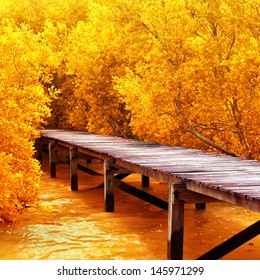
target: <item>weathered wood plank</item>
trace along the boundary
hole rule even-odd
[[[125,178],[131,174],[118,174],[114,176],[116,180],[117,178],[119,181],[124,179]],[[96,188],[104,188],[104,183],[99,184],[101,185],[96,186]]]
[[[104,160],[108,160],[113,159],[112,157],[106,154],[100,153],[102,152],[92,151],[90,150],[85,148],[79,147],[78,146],[78,151],[83,154],[91,156],[94,158]]]
[[[168,259],[183,259],[184,204],[185,203],[197,203],[196,206],[204,206],[206,202],[220,200],[260,212],[260,161],[242,159],[205,152],[198,150],[138,141],[111,136],[90,134],[81,131],[51,130],[43,130],[42,139],[49,142],[50,166],[51,176],[56,176],[56,158],[55,143],[70,148],[71,183],[73,191],[78,189],[77,169],[81,166],[77,163],[77,154],[80,152],[93,158],[104,160],[104,205],[105,211],[114,212],[114,187],[118,185],[121,190],[168,210],[168,232],[167,255]],[[144,186],[148,177],[169,183],[169,193],[168,203],[145,192],[120,181],[122,178],[126,177],[128,172],[132,172],[142,174]],[[247,229],[241,232],[202,256],[198,259],[217,259],[259,234],[259,221]]]
[[[100,173],[95,171],[96,170],[93,170],[83,165],[79,164],[78,165],[78,170],[79,170],[93,176],[102,176],[104,175]]]
[[[167,210],[168,208],[168,202],[165,201],[146,192],[130,185],[126,183],[122,182],[117,179],[117,183],[116,187],[125,192],[143,200],[164,210]]]
[[[260,162],[255,160],[248,160],[206,152],[198,150],[144,142],[112,136],[89,134],[84,132],[60,130],[44,130],[41,135],[49,141],[58,141],[62,144],[71,147],[77,147],[83,153],[90,156],[104,160],[115,160],[116,164],[133,172],[141,174],[148,177],[167,182],[186,182],[193,186],[191,191],[201,193],[205,195],[242,206],[259,212],[260,178]],[[253,189],[245,189],[244,187],[249,185],[257,187]],[[236,187],[238,188],[227,188],[227,186]]]
[[[176,178],[176,177],[171,175],[171,174],[165,172],[161,172],[158,170],[150,168],[140,166],[117,158],[116,160],[116,164],[125,168],[135,173],[141,174],[155,179],[159,181],[168,182],[175,182],[179,181],[180,182],[181,180]]]
[[[232,194],[228,192],[225,192],[211,188],[208,187],[201,184],[195,183],[197,182],[186,181],[186,185],[189,190],[209,196],[218,199],[218,200],[227,202],[236,205],[252,210],[258,212],[260,212],[260,201],[258,200],[248,199],[244,197],[236,196],[234,193]]]

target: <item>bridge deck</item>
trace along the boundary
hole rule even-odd
[[[45,138],[52,139],[62,145],[76,147],[82,152],[96,157],[102,159],[114,159],[116,164],[133,172],[139,173],[156,179],[168,182],[173,182],[180,181],[186,184],[187,189],[196,192],[207,195],[220,200],[248,208],[255,211],[260,212],[260,161],[252,160],[247,160],[239,158],[206,152],[199,150],[149,143],[116,137],[110,136],[90,134],[84,132],[55,130],[43,130],[41,135]]]
[[[117,137],[102,135],[90,134],[85,132],[62,130],[46,129],[41,132],[42,138],[49,142],[68,147],[71,151],[71,165],[75,169],[74,151],[96,158],[104,160],[105,211],[114,211],[113,185],[115,181],[114,174],[127,171],[140,174],[169,183],[169,194],[168,203],[169,207],[168,254],[168,259],[182,259],[183,241],[183,227],[184,203],[198,203],[218,200],[230,203],[260,212],[260,161],[244,159],[212,153],[194,149],[150,143]],[[249,229],[242,232],[217,248],[217,256],[214,249],[205,255],[207,258],[220,257],[232,250],[240,245],[260,233],[260,220]],[[77,188],[77,180],[75,181],[76,172],[72,177],[72,190],[75,183]]]

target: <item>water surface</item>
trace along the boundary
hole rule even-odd
[[[79,173],[80,190],[76,192],[70,191],[69,180],[69,168],[65,165],[59,164],[56,179],[49,178],[46,166],[42,181],[40,195],[43,204],[52,206],[52,212],[42,212],[36,209],[30,208],[28,213],[21,216],[16,224],[0,224],[0,259],[71,259],[94,260],[125,260],[166,259],[167,233],[167,212],[129,195],[117,189],[115,191],[115,213],[105,213],[103,203],[103,189],[94,187],[102,183],[102,177],[95,176]],[[260,214],[249,210],[224,203],[210,203],[205,211],[196,211],[194,205],[185,205],[185,214],[184,259],[195,259],[204,253],[240,231],[260,219]],[[223,259],[260,259],[260,237],[258,236],[224,257]],[[167,185],[152,180],[150,192],[154,193],[162,198],[167,199]],[[136,186],[140,186],[140,175],[131,175],[126,181]]]

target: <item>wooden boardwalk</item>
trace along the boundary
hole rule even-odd
[[[70,148],[71,182],[72,190],[77,190],[78,186],[77,175],[77,154],[81,153],[104,161],[104,189],[105,211],[114,211],[114,185],[116,181],[115,174],[136,173],[169,183],[168,211],[169,215],[168,228],[168,259],[182,259],[183,253],[183,243],[184,203],[203,203],[216,201],[223,201],[260,212],[260,161],[244,159],[180,147],[156,144],[110,136],[91,134],[77,131],[51,130],[46,129],[41,132],[42,140],[47,141],[49,145],[50,163],[51,171],[55,176],[55,150],[56,144]],[[249,240],[260,233],[260,220],[249,228],[243,231],[201,257],[201,259],[219,258]]]

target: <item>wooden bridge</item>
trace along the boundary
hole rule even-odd
[[[84,132],[46,129],[41,132],[42,137],[37,143],[38,157],[41,161],[41,149],[43,141],[48,143],[49,149],[50,173],[52,177],[56,177],[56,162],[57,144],[69,148],[71,186],[71,190],[78,190],[78,178],[77,171],[79,167],[77,154],[81,153],[93,158],[104,160],[104,205],[105,211],[114,212],[114,187],[116,186],[129,193],[156,205],[164,209],[168,209],[168,238],[167,255],[168,259],[183,259],[184,203],[194,203],[200,206],[209,202],[222,201],[260,212],[260,161],[243,159],[229,156],[205,152],[198,150],[125,139],[119,137],[91,134]],[[218,259],[235,249],[249,240],[260,234],[260,220],[198,258],[199,259]],[[149,185],[149,177],[169,183],[168,203],[141,190],[129,186],[119,180],[132,173],[142,174],[143,184]]]

